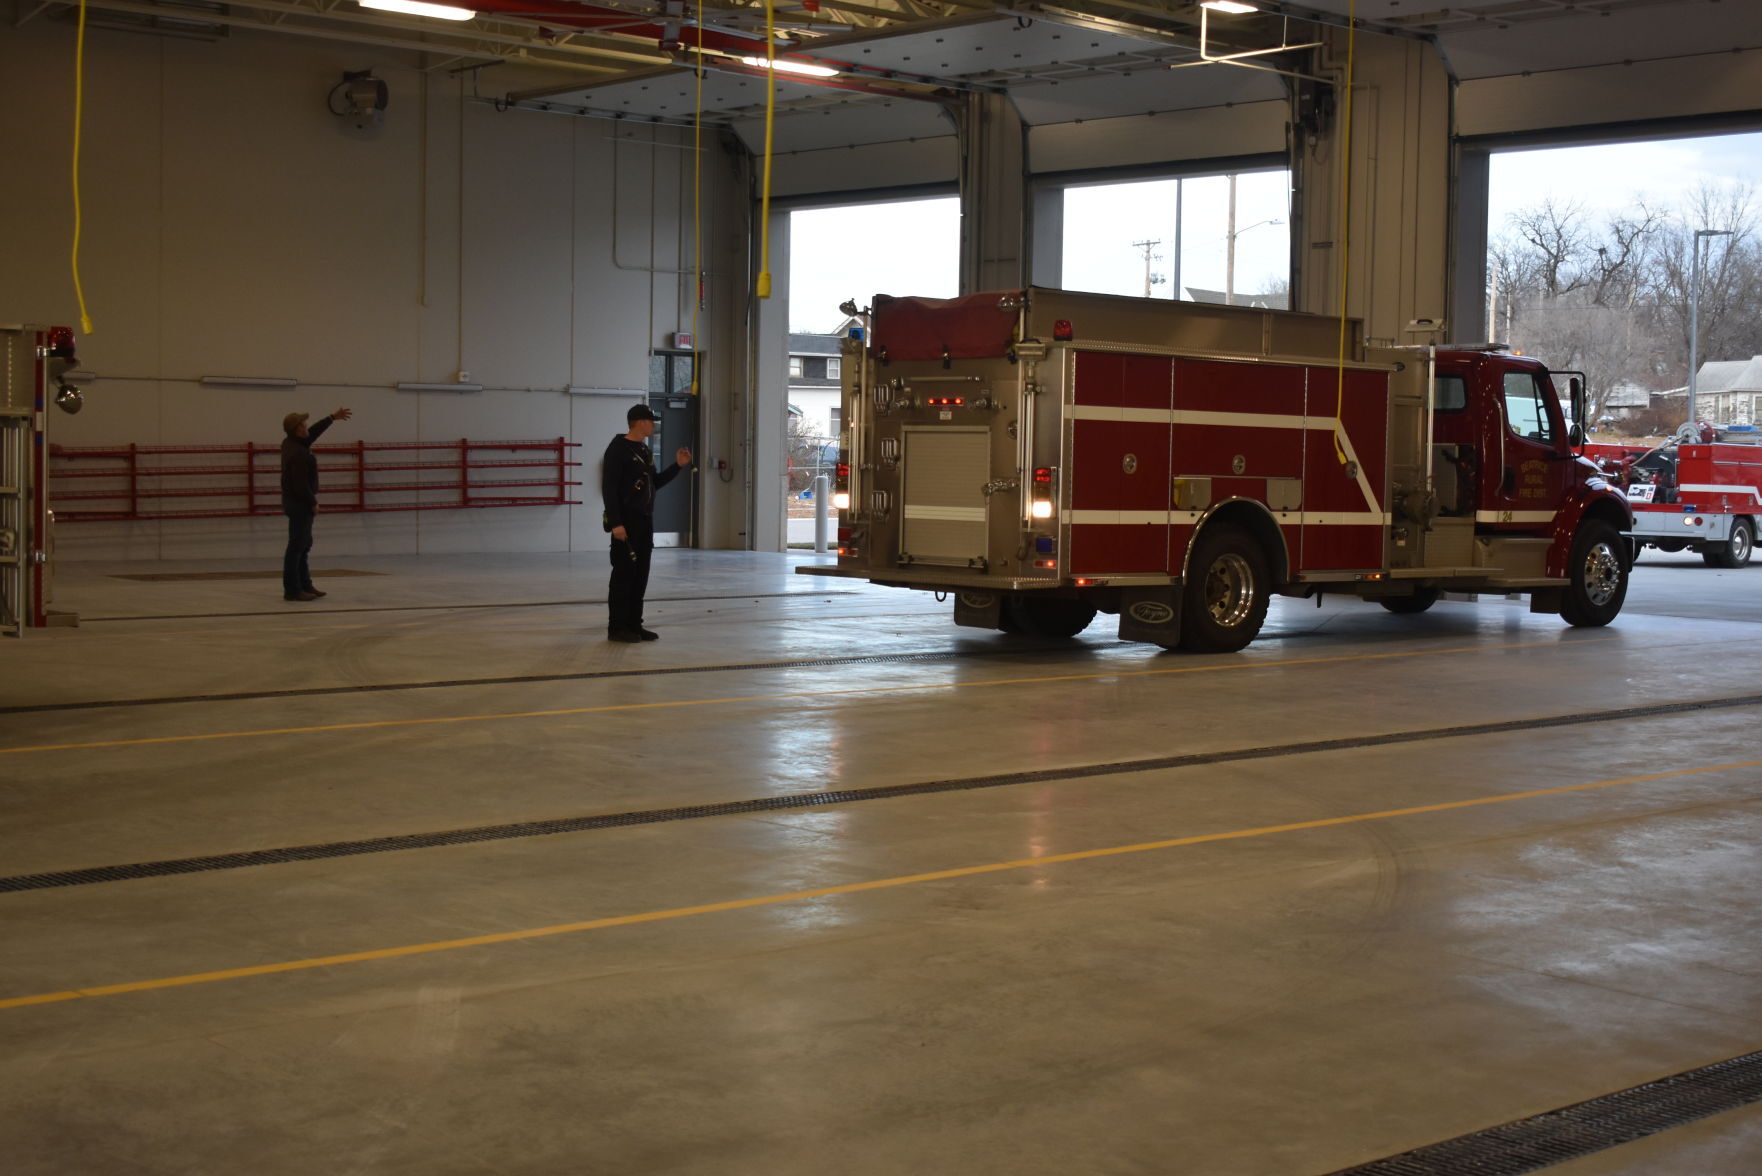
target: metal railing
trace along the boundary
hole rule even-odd
[[[580,445],[558,438],[551,440],[376,442],[313,446],[312,452],[320,459],[319,509],[327,513],[360,513],[578,504],[568,493],[581,483],[566,476],[582,463],[566,459]],[[71,522],[245,517],[280,514],[280,444],[250,442],[228,445],[50,446],[51,493],[59,521]],[[534,476],[502,476],[513,471],[531,471]]]

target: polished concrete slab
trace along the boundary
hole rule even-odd
[[[1762,876],[1762,753],[1755,732],[1762,575],[1650,554],[1616,626],[1582,632],[1498,598],[1402,618],[1356,602],[1276,602],[1264,638],[1238,656],[1194,657],[1116,641],[1103,620],[1068,644],[957,629],[930,596],[791,574],[814,557],[678,551],[659,553],[648,618],[664,639],[637,647],[604,643],[603,562],[585,557],[350,558],[322,602],[284,605],[265,581],[121,581],[129,571],[238,571],[246,565],[65,565],[58,596],[83,625],[0,643],[0,876],[1012,774],[985,787],[732,814],[0,894],[0,1150],[16,1173],[346,1172],[383,1173],[992,1173],[1024,1170],[1315,1176],[1762,1048],[1762,922],[1751,899]],[[1560,1173],[1752,1173],[1762,1164],[1762,1122],[1752,1106],[1556,1167]],[[1704,710],[1611,718],[1625,708],[1693,698]]]

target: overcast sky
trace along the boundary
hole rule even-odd
[[[794,330],[830,331],[840,320],[837,304],[852,296],[866,306],[876,293],[946,297],[958,292],[958,200],[949,198],[797,211],[791,216],[790,319]],[[1489,226],[1496,236],[1512,212],[1547,198],[1579,202],[1592,214],[1632,208],[1641,198],[1664,207],[1678,206],[1699,182],[1753,184],[1762,198],[1762,133],[1646,143],[1502,153],[1492,159]],[[1175,180],[1068,188],[1065,203],[1064,287],[1141,296],[1145,285],[1145,250],[1137,242],[1151,241],[1152,296],[1172,298],[1175,287]],[[1243,174],[1236,184],[1237,253],[1234,273],[1237,293],[1259,292],[1287,277],[1289,207],[1286,172]],[[1181,182],[1180,285],[1212,289],[1225,288],[1229,185],[1223,176]]]
[[[1512,212],[1539,204],[1546,195],[1577,201],[1592,215],[1633,209],[1643,200],[1653,206],[1676,207],[1703,181],[1717,185],[1750,184],[1762,195],[1762,133],[1627,144],[1500,153],[1492,157],[1489,226],[1495,236],[1505,227]]]

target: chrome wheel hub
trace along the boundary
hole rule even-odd
[[[1213,622],[1224,628],[1232,628],[1243,624],[1252,612],[1255,586],[1252,567],[1241,555],[1231,552],[1219,556],[1211,565],[1206,574],[1205,591],[1205,606]]]
[[[1585,554],[1584,583],[1587,597],[1593,605],[1600,606],[1608,604],[1618,592],[1621,582],[1621,561],[1619,555],[1608,542],[1597,542]]]

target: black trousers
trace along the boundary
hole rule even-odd
[[[609,631],[633,631],[642,627],[645,594],[649,576],[653,545],[653,534],[627,529],[630,538],[625,541],[612,539],[609,554],[612,569],[608,589]]]
[[[283,572],[284,596],[292,596],[311,589],[312,583],[308,560],[311,547],[315,514],[311,511],[291,507],[286,509],[288,521],[288,544],[284,555]]]

